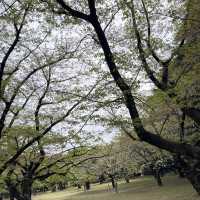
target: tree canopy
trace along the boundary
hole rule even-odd
[[[140,142],[146,142],[149,146],[145,151],[151,152],[149,144],[162,150],[168,151],[170,155],[178,157],[183,171],[199,194],[200,193],[199,172],[200,149],[199,142],[200,111],[199,80],[199,46],[199,13],[200,4],[198,0],[163,1],[159,0],[135,0],[115,1],[87,0],[75,1],[57,0],[53,1],[43,0],[39,1],[31,0],[16,1],[4,0],[0,2],[0,25],[1,29],[0,36],[0,111],[0,144],[1,154],[0,173],[8,178],[13,176],[15,170],[19,172],[26,164],[36,172],[39,166],[48,163],[52,153],[53,161],[59,155],[63,155],[69,161],[71,154],[62,152],[64,148],[81,146],[83,150],[88,149],[100,142],[99,132],[107,131],[120,132],[127,135],[126,139],[121,141],[126,144],[126,140],[140,143],[133,148],[142,150]],[[19,199],[30,198],[30,191],[25,191],[28,195],[19,195]],[[32,159],[37,166],[33,168]],[[145,92],[144,88],[149,88],[149,92]],[[25,164],[26,159],[32,160]],[[82,159],[87,159],[81,154]],[[133,160],[137,160],[136,156]]]

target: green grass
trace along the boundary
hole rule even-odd
[[[200,198],[193,189],[191,185],[186,180],[182,179],[172,176],[168,176],[163,179],[164,186],[162,187],[157,186],[155,181],[150,177],[146,177],[140,178],[133,180],[129,184],[121,182],[119,182],[119,193],[115,193],[108,190],[108,184],[97,185],[92,185],[91,191],[87,192],[83,192],[83,191],[71,188],[65,191],[52,193],[51,192],[39,195],[34,196],[32,200],[114,200],[155,200],[200,200]]]

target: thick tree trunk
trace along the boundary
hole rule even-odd
[[[14,195],[10,193],[9,196],[10,196],[10,200],[14,200]]]
[[[196,108],[190,108],[184,107],[186,108],[182,108],[182,109],[186,115],[193,119],[199,126],[200,124],[200,109]]]
[[[190,182],[195,190],[196,190],[196,191],[200,196],[200,160],[189,158],[187,156],[187,158],[183,156],[180,156],[180,163],[179,163],[181,166],[181,171]]]
[[[1,192],[0,193],[0,200],[3,200],[3,196]]]
[[[187,176],[188,179],[191,183],[193,187],[200,196],[200,172],[192,172],[191,174]]]
[[[28,178],[25,178],[21,186],[22,195],[24,200],[31,200],[32,192],[32,180]]]
[[[174,159],[176,172],[177,172],[180,178],[184,178],[185,176],[185,174],[184,169],[186,165],[185,162],[183,162],[180,155],[178,154],[176,155],[174,155]]]
[[[187,178],[191,183],[193,187],[200,196],[200,161],[195,160],[193,161],[190,160],[188,163],[190,164],[186,167],[188,168],[185,168],[185,174]]]

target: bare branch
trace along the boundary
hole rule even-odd
[[[15,38],[13,42],[3,58],[0,65],[0,96],[4,95],[2,93],[1,95],[1,90],[2,80],[4,73],[4,69],[6,65],[6,63],[11,54],[15,48],[19,41],[21,32],[24,25],[25,19],[27,15],[29,8],[30,7],[27,7],[24,12],[21,23],[18,29],[17,25],[14,21],[14,25],[16,32]]]
[[[77,18],[83,19],[87,21],[89,21],[89,16],[83,13],[76,10],[75,10],[69,6],[63,1],[65,0],[56,0],[59,5],[71,15]]]

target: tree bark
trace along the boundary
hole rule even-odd
[[[17,189],[17,186],[13,184],[9,181],[6,181],[6,184],[9,192],[10,200],[14,200],[15,199],[20,200],[24,200],[23,196],[21,195]]]
[[[185,167],[186,166],[185,161],[184,163],[181,159],[181,155],[178,154],[174,156],[175,166],[176,171],[178,174],[180,178],[185,178],[184,166]]]
[[[0,193],[0,200],[3,200],[3,196],[1,192]]]
[[[112,187],[114,190],[116,185],[115,184],[115,180],[113,175],[111,174],[109,174],[109,176],[111,180]]]
[[[191,160],[190,158],[186,158],[182,157],[182,168],[181,168],[184,173],[185,177],[189,180],[193,187],[200,196],[200,161],[198,160],[193,160],[195,159]]]
[[[27,178],[25,178],[21,185],[21,189],[23,198],[25,200],[31,200],[32,192],[32,183],[33,183],[31,179]]]
[[[177,169],[179,177],[180,178],[185,178],[185,175],[181,168],[179,168]]]
[[[162,179],[161,180],[160,170],[156,170],[156,178],[158,186],[163,186]]]
[[[182,108],[183,112],[188,116],[194,120],[199,126],[200,124],[200,109],[196,108],[192,108],[184,107],[186,108]]]
[[[187,175],[188,180],[189,180],[193,187],[200,196],[200,172],[195,170],[196,171],[189,172],[191,173]]]
[[[9,196],[10,196],[10,200],[14,200],[14,195],[10,193]]]

